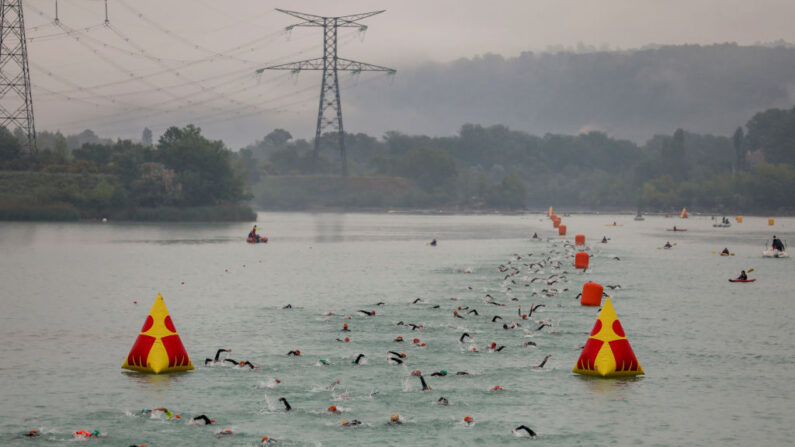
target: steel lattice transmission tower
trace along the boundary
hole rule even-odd
[[[33,107],[24,22],[22,0],[0,0],[0,125],[5,126],[10,132],[19,127],[27,137],[27,149],[32,152],[36,152],[36,135],[34,122]]]
[[[315,139],[313,160],[317,162],[321,138],[324,132],[336,132],[338,136],[338,141],[341,157],[343,177],[348,175],[344,139],[344,133],[338,76],[338,71],[347,71],[355,73],[366,71],[386,72],[393,75],[397,70],[389,68],[365,63],[338,57],[337,44],[337,28],[358,28],[363,31],[367,29],[367,25],[361,25],[358,21],[384,12],[384,10],[375,11],[338,17],[326,17],[279,9],[277,11],[296,17],[305,21],[286,27],[287,31],[297,27],[322,27],[324,39],[324,57],[271,66],[258,69],[256,73],[261,73],[266,70],[289,70],[295,73],[305,70],[323,71],[320,95]]]

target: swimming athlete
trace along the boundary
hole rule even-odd
[[[406,354],[404,353],[399,353],[395,351],[386,351],[389,353],[401,358],[405,358],[406,356]]]
[[[453,316],[460,319],[464,319],[464,317],[460,315],[459,315],[457,311],[454,311],[453,314]]]
[[[528,427],[524,425],[520,425],[512,430],[515,434],[519,435],[523,435],[523,431],[525,432],[528,437],[534,437],[537,435],[536,434],[533,430]]]
[[[284,397],[280,397],[282,398],[279,398],[279,401],[283,403],[285,407],[285,411],[288,412],[292,410],[292,408],[288,402]]]
[[[455,374],[458,376],[469,376],[470,374],[469,372],[465,371],[459,371]]]
[[[533,236],[531,237],[534,239],[538,239],[538,237],[537,233],[534,232]]]
[[[247,366],[251,369],[259,369],[259,367],[254,365],[249,361],[243,361],[239,363],[238,364],[237,366],[241,368]]]
[[[533,369],[539,369],[543,368],[547,361],[551,356],[551,354],[547,354],[542,362],[538,365],[537,366],[533,366]]]
[[[420,302],[422,302],[422,298],[418,298],[420,297],[416,298],[411,304],[416,304]]]
[[[288,356],[299,356],[301,355],[301,351],[299,350],[292,350],[287,353]]]
[[[536,330],[537,331],[539,331],[545,327],[552,327],[550,326],[552,325],[545,322],[541,324],[540,325]]]
[[[402,422],[398,413],[393,413],[390,418],[390,421],[387,423],[390,425],[398,425],[402,424]]]
[[[337,338],[336,341],[345,343],[350,342],[350,338],[349,337],[345,337],[344,339]]]
[[[502,317],[498,315],[495,315],[491,321],[494,322],[498,319],[502,320]]]
[[[413,331],[417,329],[423,329],[423,325],[420,324],[420,325],[410,323],[406,325],[409,326],[411,326]]]
[[[470,416],[466,416],[464,419],[464,423],[467,425],[471,425],[475,423],[474,419]]]
[[[392,341],[395,342],[402,342],[404,341],[402,336],[398,336]]]
[[[340,330],[343,332],[350,332],[349,327],[348,329],[348,324],[346,323],[344,323],[343,328]]]
[[[448,370],[443,369],[437,372],[432,373],[431,376],[445,376],[448,374],[447,371]]]
[[[444,397],[440,397],[437,401],[436,403],[440,405],[447,406],[449,405],[449,401],[448,399]]]
[[[341,425],[344,426],[349,427],[361,425],[362,423],[361,421],[354,419],[350,421],[346,420],[341,421]]]
[[[431,387],[427,385],[427,384],[425,381],[423,376],[421,375],[417,376],[420,378],[422,386],[422,391],[430,391],[431,389]]]
[[[727,255],[731,254],[730,253],[728,248],[724,248],[724,250],[720,253]]]
[[[365,315],[370,316],[374,316],[375,314],[375,310],[368,311],[364,310],[359,310],[357,311]]]
[[[97,430],[91,431],[93,432],[89,432],[86,430],[76,430],[78,431],[72,433],[72,437],[74,438],[81,439],[87,439],[93,437],[98,437],[101,433]]]
[[[476,309],[472,309],[468,311],[468,314],[470,314],[474,313],[475,315],[479,315],[478,311]]]
[[[332,406],[328,407],[327,412],[338,414],[342,413],[341,412],[335,405],[330,405]]]
[[[216,432],[214,436],[218,438],[224,437],[225,436],[232,435],[233,433],[231,429],[225,429],[218,432]]]
[[[359,354],[354,361],[351,362],[352,364],[359,365],[360,360],[365,357],[367,357],[363,354]]]
[[[531,341],[525,341],[524,344],[524,346],[537,346],[537,344],[535,342]]]
[[[268,446],[273,444],[274,443],[279,442],[275,439],[269,438],[268,436],[264,436],[262,437],[260,445],[263,446]]]
[[[430,243],[431,246],[437,246],[437,240],[435,239],[433,239]]]
[[[218,363],[220,354],[223,352],[231,353],[233,351],[230,349],[226,349],[220,348],[222,349],[218,349],[215,355],[214,359],[206,358],[205,361],[205,367],[209,364],[213,364]]]
[[[464,342],[464,338],[467,337],[469,337],[471,340],[472,338],[468,332],[464,332],[461,336],[459,340],[462,344]]]
[[[602,243],[606,243],[608,242],[608,238],[607,240],[606,236],[603,236],[603,238],[601,242]]]
[[[290,304],[288,304],[284,306],[283,305],[282,309],[292,309],[292,305]]]
[[[28,437],[36,437],[41,436],[41,433],[39,431],[35,430],[30,430],[30,431],[24,434],[23,436]]]
[[[203,414],[201,415],[190,419],[188,423],[191,424],[205,425],[209,425],[215,423],[215,420],[209,418],[205,415]]]

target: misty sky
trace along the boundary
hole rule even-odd
[[[398,69],[398,75],[427,61],[444,62],[490,52],[512,57],[524,51],[538,52],[586,45],[600,49],[629,49],[651,44],[722,43],[750,44],[780,40],[795,42],[795,0],[610,1],[522,0],[490,2],[467,0],[422,1],[412,0],[308,1],[199,0],[109,0],[110,27],[105,27],[103,0],[72,0],[59,2],[60,27],[54,24],[54,0],[28,0],[24,1],[37,129],[73,133],[89,127],[102,136],[138,139],[144,126],[150,127],[157,137],[167,126],[197,123],[210,138],[222,138],[234,149],[258,139],[278,126],[301,138],[314,135],[320,73],[268,72],[258,77],[253,73],[259,67],[321,56],[322,52],[320,28],[297,28],[288,33],[283,28],[299,20],[274,11],[275,7],[323,15],[343,15],[386,8],[386,13],[362,21],[370,27],[365,33],[350,29],[340,30],[340,56]],[[379,136],[391,128],[412,134],[411,122],[391,115],[389,123],[370,119],[365,129],[348,119],[345,129]],[[394,80],[383,74],[346,75],[341,79],[344,110],[345,92],[364,82],[390,88]],[[439,128],[439,135],[451,130]]]

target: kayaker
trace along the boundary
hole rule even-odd
[[[538,239],[538,237],[537,233],[534,232],[533,236],[531,237],[534,239]]]
[[[606,236],[603,236],[603,238],[601,242],[602,243],[606,243],[608,242],[608,238],[607,240]]]
[[[259,235],[256,234],[256,224],[252,229],[248,236],[248,238],[255,242],[259,242]]]
[[[434,239],[430,242],[430,246],[437,246],[437,241],[438,240]]]
[[[772,248],[779,251],[784,251],[784,247],[783,242],[774,235],[773,238],[772,244]]]
[[[672,246],[668,240],[664,246],[664,248],[671,248]]]
[[[748,278],[745,270],[742,270],[740,274],[737,279],[739,280],[746,281],[748,280]]]
[[[722,254],[727,255],[731,254],[730,253],[728,248],[724,248],[724,250],[720,253]]]

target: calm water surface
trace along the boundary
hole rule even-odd
[[[710,218],[632,220],[631,216],[564,216],[570,235],[585,233],[594,256],[586,274],[566,267],[568,282],[551,286],[570,289],[554,297],[532,296],[547,286],[539,282],[524,286],[535,275],[524,273],[507,282],[496,267],[523,255],[511,265],[537,261],[548,253],[568,265],[560,239],[543,216],[422,216],[418,215],[261,213],[258,221],[272,242],[253,246],[243,242],[249,224],[0,224],[0,445],[72,445],[71,431],[97,429],[108,435],[90,443],[109,446],[256,445],[264,434],[280,440],[279,445],[521,445],[536,441],[550,446],[791,445],[793,437],[795,344],[793,260],[762,259],[760,244],[774,233],[795,243],[795,219],[778,218],[773,228],[763,218],[750,218],[727,229],[713,228]],[[596,317],[597,309],[581,307],[574,298],[586,280],[623,286],[611,292],[613,303],[646,376],[630,380],[597,380],[570,373]],[[158,292],[162,294],[196,369],[188,374],[154,376],[125,373],[120,368]],[[490,319],[495,315],[515,321],[517,303],[525,309],[535,302],[547,305],[532,320],[549,319],[554,327],[535,332],[535,322],[510,331]],[[234,349],[230,357],[262,366],[256,370],[201,366],[220,346]],[[184,416],[180,423],[136,415],[139,409],[164,406]],[[539,433],[535,441],[515,437],[510,430],[524,423]],[[392,366],[385,359],[389,348],[407,353],[406,366]],[[756,284],[730,284],[726,280],[751,267]],[[214,426],[191,426],[184,421],[203,412],[218,421]],[[451,313],[457,305],[477,308],[481,315],[454,320]],[[472,372],[472,377],[429,377],[430,372],[442,369]],[[470,353],[457,339],[466,330],[482,352]],[[427,342],[424,348],[391,342],[398,335]],[[423,393],[413,370],[421,368],[433,390]],[[391,413],[399,412],[406,423],[396,427],[385,425]],[[341,419],[360,419],[365,424],[353,429],[338,426]],[[498,354],[484,351],[492,341],[508,347]],[[400,320],[425,325],[418,332],[396,324]],[[45,434],[33,440],[18,435],[33,428]],[[277,398],[286,397],[295,410],[285,414]],[[212,434],[229,427],[235,435],[217,440]],[[531,369],[548,353],[553,355],[543,370]],[[486,293],[507,306],[499,307],[483,303]],[[727,258],[712,253],[726,247],[737,254]],[[361,366],[350,365],[359,352],[368,356]],[[376,317],[356,315],[358,309],[376,309]],[[478,423],[468,428],[459,422],[471,415]],[[448,408],[434,404],[441,395],[451,400]],[[689,229],[683,233],[665,232],[674,224]],[[329,405],[340,407],[342,415],[326,414]],[[545,241],[533,242],[527,237],[536,230]],[[286,357],[290,349],[301,349],[302,357]],[[658,249],[668,240],[677,245],[671,250]],[[342,381],[332,392],[325,388],[335,380]],[[434,248],[426,245],[434,236],[440,243]],[[612,240],[607,244],[596,243],[605,234]],[[346,321],[353,332],[338,332]],[[489,393],[498,383],[506,391]],[[418,296],[427,303],[409,305]],[[336,342],[347,334],[351,343]],[[319,367],[321,357],[332,364]],[[529,339],[538,347],[522,346]]]

